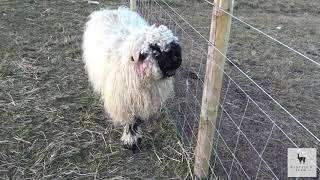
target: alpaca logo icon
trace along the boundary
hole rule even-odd
[[[301,165],[302,161],[304,165],[305,162],[305,157],[300,157],[298,152],[298,159]]]
[[[288,148],[288,177],[317,177],[317,149],[315,148]]]

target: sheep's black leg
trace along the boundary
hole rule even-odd
[[[124,147],[133,151],[134,154],[140,150],[139,145],[141,144],[142,138],[142,131],[140,126],[142,122],[140,119],[136,118],[134,122],[134,123],[126,125],[124,128],[124,131],[122,136],[121,139],[123,141]]]

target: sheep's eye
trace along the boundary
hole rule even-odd
[[[151,54],[155,57],[157,57],[161,54],[157,51],[155,50],[151,52],[153,53]]]

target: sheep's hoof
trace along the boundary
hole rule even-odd
[[[142,138],[138,138],[136,143],[130,144],[123,144],[123,146],[124,148],[132,151],[134,155],[136,153],[137,153],[141,151],[141,144]]]
[[[132,150],[133,153],[137,153],[137,152],[141,151],[141,149],[142,133],[140,125],[143,122],[139,119],[135,119],[135,122],[132,124],[127,124],[124,128],[124,130],[121,139],[125,148],[128,149]]]

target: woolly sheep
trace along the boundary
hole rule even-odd
[[[85,28],[82,47],[85,66],[90,81],[93,87],[94,91],[100,95],[104,103],[104,108],[111,118],[113,123],[124,126],[124,130],[121,139],[124,145],[134,152],[138,150],[142,135],[140,124],[158,111],[161,106],[173,93],[173,76],[176,70],[181,64],[181,48],[178,42],[178,38],[173,35],[172,31],[163,25],[157,26],[150,26],[138,13],[131,11],[124,6],[114,10],[101,10],[93,12],[90,16]]]

